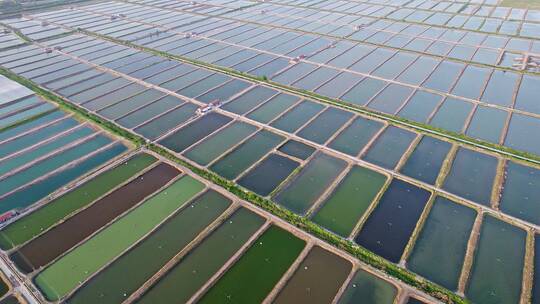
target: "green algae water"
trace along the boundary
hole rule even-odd
[[[192,203],[168,220],[128,252],[123,255],[89,281],[66,302],[70,303],[120,303],[135,291],[199,234],[205,227],[211,223],[230,206],[231,201],[217,192],[210,190],[199,197]]]
[[[356,166],[351,169],[333,192],[326,200],[323,205],[312,219],[316,223],[344,237],[348,237],[356,225],[386,181],[386,177],[380,173],[361,167]]]
[[[203,189],[204,185],[189,176],[185,176],[174,183],[103,230],[81,245],[57,260],[34,278],[34,282],[48,299],[56,300],[61,298],[76,288],[78,284],[86,279],[109,261],[127,248],[147,233],[175,210],[182,206],[197,193]]]
[[[270,292],[297,257],[305,246],[305,242],[286,231],[276,226],[272,226],[262,234],[244,254],[212,287],[201,299],[198,303],[220,303],[229,302],[237,304],[242,304],[261,303]]]
[[[80,186],[49,203],[31,214],[4,228],[0,233],[0,248],[6,250],[23,243],[32,238],[61,220],[66,216],[75,211],[89,204],[104,194],[136,174],[157,160],[148,154],[141,154],[135,156],[124,163],[108,171],[103,173]]]
[[[195,248],[174,267],[171,271],[166,274],[146,293],[136,302],[141,304],[164,303],[186,303],[189,298],[197,292],[214,273],[216,273],[222,265],[238,251],[241,247],[264,223],[264,219],[245,208],[241,208],[230,217],[199,245]]]
[[[294,212],[304,214],[344,169],[346,165],[345,161],[320,153],[315,156],[294,178],[281,192],[274,197],[275,201]]]
[[[11,259],[16,263],[20,270],[27,273],[46,265],[70,249],[137,204],[163,187],[180,173],[177,169],[167,164],[162,163],[105,196],[80,212],[75,214],[30,242],[26,244],[10,255]]]

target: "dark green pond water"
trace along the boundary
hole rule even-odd
[[[304,214],[345,168],[346,164],[345,161],[320,153],[313,158],[274,198],[275,201],[294,212]]]
[[[196,247],[165,275],[146,293],[142,297],[137,303],[184,303],[236,252],[264,223],[264,219],[248,210],[242,207],[230,217],[210,235],[203,240],[201,244]]]
[[[238,304],[243,303],[247,304],[256,303],[261,303],[264,299],[295,260],[305,246],[305,242],[286,231],[276,226],[272,226],[265,231],[241,257],[212,287],[201,299],[198,303],[233,303]]]
[[[385,176],[374,171],[362,167],[354,166],[347,174],[330,196],[326,200],[312,219],[316,223],[344,237],[348,237],[377,194],[380,190],[386,180]]]
[[[154,274],[191,241],[208,225],[213,221],[230,205],[231,201],[215,191],[207,191],[192,203],[168,220],[133,248],[119,258],[95,276],[69,299],[67,303],[117,303],[122,302]]]

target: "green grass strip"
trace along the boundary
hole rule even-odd
[[[58,300],[69,293],[94,273],[104,266],[107,262],[113,259],[150,231],[172,213],[187,202],[196,194],[204,189],[204,185],[190,176],[185,176],[157,194],[144,203],[97,234],[90,239],[55,262],[35,277],[35,283],[49,300],[54,301]]]
[[[156,161],[154,157],[147,154],[141,154],[136,156],[124,163],[112,169],[101,174],[95,178],[54,200],[36,211],[8,226],[0,232],[0,247],[4,250],[8,250],[29,240],[45,231],[50,227],[75,211],[90,204],[95,200],[133,176]]]

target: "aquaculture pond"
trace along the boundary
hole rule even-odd
[[[289,140],[278,148],[279,151],[284,153],[290,156],[295,157],[299,159],[304,160],[308,159],[315,151],[315,148],[312,147],[304,143],[297,141],[293,140]]]
[[[350,170],[340,183],[336,187],[326,200],[322,203],[322,207],[317,211],[312,220],[322,226],[344,237],[348,237],[356,226],[360,219],[365,213],[383,186],[387,178],[383,175],[374,171],[362,167],[354,166]]]
[[[527,166],[511,161],[507,161],[505,169],[505,180],[503,184],[501,197],[499,205],[501,210],[516,217],[538,225],[540,224],[540,207],[537,200],[540,196],[540,170],[534,167]]]
[[[323,110],[324,106],[320,104],[313,102],[307,101],[303,101],[296,105],[271,123],[271,126],[287,132],[293,133],[295,132],[306,123],[313,117]]]
[[[159,142],[162,145],[178,153],[184,150],[223,126],[232,120],[231,118],[214,112],[207,114],[176,131]]]
[[[1,67],[40,85],[107,120],[139,135],[150,145],[164,146],[179,158],[209,170],[250,192],[256,193],[379,256],[477,303],[526,303],[530,285],[540,285],[537,273],[531,280],[531,262],[539,255],[531,250],[534,224],[538,224],[538,167],[508,159],[480,147],[415,130],[405,121],[391,121],[391,115],[430,127],[539,155],[540,107],[535,102],[539,78],[531,67],[512,66],[523,54],[539,52],[540,42],[508,36],[534,33],[540,19],[538,11],[499,8],[493,0],[470,3],[376,1],[332,3],[328,1],[253,3],[219,1],[206,3],[117,2],[83,5],[60,11],[31,13],[51,27],[25,17],[5,21],[33,37],[48,37],[47,32],[61,28],[86,30],[0,51]],[[62,113],[27,90],[5,95],[2,81],[0,108],[0,214],[15,209],[23,213],[0,229],[0,247],[49,301],[87,303],[145,302],[318,303],[403,303],[431,299],[405,282],[394,283],[396,271],[383,276],[362,263],[351,262],[335,248],[324,245],[292,227],[287,229],[240,201],[232,202],[205,187],[213,188],[146,154],[129,159],[120,156],[130,147],[90,123]],[[200,105],[218,101],[220,108],[199,113]],[[140,51],[114,38],[161,52]],[[196,60],[196,65],[164,53]],[[540,302],[537,289],[532,292],[533,301]],[[344,109],[359,106],[357,113]],[[334,105],[325,96],[336,98]],[[105,165],[115,158],[115,166]]]
[[[491,201],[491,193],[496,173],[498,160],[494,157],[480,152],[464,148],[459,148],[456,155],[449,173],[444,182],[443,188],[451,192],[484,205],[489,206]]]
[[[360,117],[358,117],[349,125],[344,129],[329,143],[329,147],[352,156],[357,156],[362,151],[375,135],[383,127],[383,123],[374,120],[370,120]]]
[[[391,126],[384,130],[367,151],[363,158],[367,161],[385,168],[392,169],[396,166],[416,136],[415,133],[395,127]]]
[[[31,184],[27,184],[1,199],[2,205],[0,208],[0,214],[13,209],[24,209],[38,202],[52,193],[94,169],[99,167],[126,151],[127,147],[122,144],[117,143],[103,150],[97,152],[83,159],[69,167],[64,167],[60,170],[53,172],[45,177],[42,176],[39,180],[34,180]]]
[[[409,304],[427,304],[427,303],[423,301],[413,297],[410,297],[406,303]]]
[[[434,202],[429,214],[420,234],[416,240],[414,248],[407,261],[407,267],[413,271],[451,290],[457,290],[458,281],[460,276],[470,235],[477,213],[475,210],[453,202],[443,197],[437,197]]]
[[[277,96],[273,97],[257,108],[251,111],[247,116],[249,118],[262,123],[268,123],[292,106],[298,102],[299,98],[295,96],[286,94],[278,94]]]
[[[8,156],[0,161],[0,176],[1,176],[10,172],[15,172],[16,169],[25,165],[37,159],[44,157],[53,153],[59,149],[68,146],[75,145],[85,138],[91,135],[95,132],[92,128],[86,127],[82,127],[75,130],[67,131],[69,133],[61,134],[57,134],[57,137],[37,144],[31,145],[36,142],[28,143],[26,147],[21,147],[22,149]]]
[[[15,296],[12,294],[6,297],[1,300],[0,299],[0,304],[17,304],[21,303],[19,299]]]
[[[211,288],[207,292],[199,301],[199,303],[217,303],[227,301],[234,301],[234,303],[261,303],[298,256],[305,245],[305,241],[298,238],[289,232],[276,226],[270,226],[260,237],[255,240],[251,246]]]
[[[540,155],[540,141],[536,140],[532,141],[531,138],[531,134],[535,134],[534,132],[540,128],[540,120],[530,116],[524,115],[517,113],[513,113],[509,124],[506,138],[504,144],[509,147],[538,155]]]
[[[103,135],[99,135],[74,147],[70,147],[65,150],[40,161],[39,161],[30,167],[26,167],[16,172],[10,172],[11,174],[1,180],[0,181],[0,196],[5,197],[6,194],[18,189],[38,177],[49,173],[59,168],[67,163],[78,160],[80,158],[112,142],[111,139]]]
[[[483,221],[471,271],[468,287],[465,294],[471,301],[479,303],[519,303],[522,285],[522,278],[525,255],[526,232],[505,222],[488,215],[485,215]]]
[[[540,303],[540,255],[535,255],[534,260],[534,268],[533,279],[532,296],[531,303],[535,304]],[[540,252],[540,238],[538,234],[537,233],[534,237],[535,246],[534,247],[535,252]]]
[[[394,179],[363,226],[360,232],[355,239],[358,244],[395,263],[399,262],[405,248],[430,196],[430,192],[400,180]]]
[[[99,167],[126,151],[128,147],[122,143],[116,141],[92,126],[81,122],[56,109],[52,104],[43,101],[33,94],[26,99],[7,103],[0,108],[9,118],[14,116],[9,111],[15,106],[28,100],[38,104],[34,109],[44,105],[51,108],[47,111],[26,117],[24,121],[14,120],[6,124],[7,128],[0,130],[0,200],[1,204],[0,213],[16,209],[21,210],[26,209],[69,183]],[[24,87],[9,81],[14,92]],[[15,113],[21,113],[25,107],[14,109]],[[27,95],[32,92],[24,89]]]
[[[128,248],[143,236],[147,234],[156,226],[176,210],[184,205],[198,193],[202,191],[204,187],[201,183],[188,176],[184,176],[143,203],[80,245],[55,261],[34,278],[34,282],[46,297],[51,300],[63,298],[78,286],[80,282],[84,281],[113,258]]]
[[[155,158],[147,154],[139,154],[111,169],[86,182],[82,185],[59,197],[39,209],[4,228],[0,232],[0,248],[7,250],[25,242],[38,235],[79,209],[89,205],[101,196],[118,186],[124,183],[155,162]]]
[[[10,287],[4,280],[5,279],[0,279],[0,297],[4,296],[9,291]]]
[[[10,257],[21,270],[27,273],[46,265],[67,250],[72,247],[133,206],[168,183],[172,179],[181,172],[166,164],[160,164],[123,186],[103,197],[98,201],[40,236],[15,251]]]
[[[222,108],[226,110],[238,114],[244,114],[263,103],[278,92],[274,90],[269,88],[263,87],[255,87],[255,88],[228,102]]]
[[[184,257],[168,272],[155,283],[136,303],[184,303],[188,301],[210,278],[213,275],[249,240],[264,223],[264,219],[245,208],[241,208],[228,218],[198,245],[194,248]]]
[[[262,196],[267,196],[283,182],[299,165],[299,163],[289,158],[276,154],[270,154],[253,168],[245,174],[238,180],[238,184]]]
[[[134,128],[138,126],[163,113],[165,113],[171,110],[177,106],[183,103],[183,101],[179,99],[169,95],[136,110],[116,120],[117,123],[127,128]]]
[[[500,142],[501,136],[509,114],[505,111],[488,107],[481,107],[479,106],[474,113],[466,133],[469,136],[497,144]]]
[[[348,285],[338,302],[341,304],[351,304],[364,302],[366,303],[389,304],[393,304],[397,294],[397,288],[390,283],[382,279],[367,271],[360,269],[354,276]]]
[[[323,153],[318,153],[310,161],[275,197],[274,195],[274,200],[285,207],[297,213],[302,214],[306,213],[311,206],[318,200],[323,192],[334,182],[337,177],[346,167],[346,162],[340,159],[335,158]]]
[[[0,157],[4,158],[21,150],[25,149],[38,143],[41,141],[46,140],[59,135],[69,130],[78,126],[79,124],[75,119],[71,118],[67,118],[52,124],[40,126],[40,128],[35,130],[34,132],[23,134],[4,143],[0,147]]]
[[[157,90],[150,89],[141,93],[123,100],[117,103],[108,106],[98,111],[99,114],[109,119],[115,120],[128,114],[135,110],[152,102],[164,96],[166,94]]]
[[[351,262],[318,246],[314,246],[310,251],[299,266],[275,299],[273,303],[331,303],[334,298],[348,276],[352,268]]]
[[[425,136],[420,141],[406,161],[404,165],[400,168],[400,172],[421,181],[434,185],[439,174],[441,168],[452,145],[449,143],[429,136]]]
[[[329,108],[323,112],[308,124],[296,133],[301,137],[308,140],[321,144],[325,143],[334,133],[346,123],[353,115],[352,113],[334,108]]]
[[[71,303],[118,303],[134,292],[181,250],[219,216],[232,202],[215,191],[210,190],[199,197],[165,222],[126,253],[121,256],[95,276],[73,295],[67,302]],[[136,268],[135,272],[129,271]],[[127,272],[131,274],[126,277]]]
[[[8,127],[19,122],[26,120],[54,110],[56,108],[52,104],[46,103],[42,103],[39,105],[22,111],[18,111],[8,115],[0,118],[0,130]]]
[[[284,140],[284,138],[274,133],[264,130],[262,130],[246,140],[232,151],[228,153],[212,164],[210,168],[211,170],[228,179],[234,179],[240,175],[244,171],[254,164],[275,147]]]
[[[151,140],[157,139],[161,136],[167,132],[184,123],[194,115],[198,107],[195,104],[187,103],[166,113],[134,129],[135,132]]]
[[[5,141],[10,138],[23,135],[33,129],[41,126],[45,126],[59,121],[67,116],[64,112],[57,110],[39,117],[11,127],[0,131],[0,140]]]
[[[191,148],[184,152],[184,156],[204,166],[209,164],[209,163],[258,130],[254,126],[241,122],[235,122],[230,125],[217,132]]]

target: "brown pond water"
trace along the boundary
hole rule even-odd
[[[320,247],[316,246],[311,250],[276,298],[274,303],[297,303],[324,304],[331,303],[340,288],[351,271],[352,265],[350,262]]]
[[[28,273],[49,263],[64,252],[78,243],[127,210],[135,205],[146,197],[162,187],[181,172],[169,165],[162,163],[120,188],[102,198],[89,207],[25,245],[12,254],[11,258],[22,272]]]

